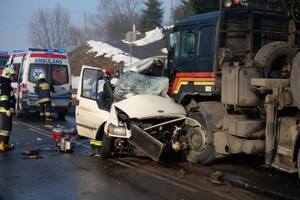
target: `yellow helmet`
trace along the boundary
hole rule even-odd
[[[11,67],[7,67],[3,69],[2,74],[1,76],[6,78],[10,78],[11,76],[16,74],[15,70]]]

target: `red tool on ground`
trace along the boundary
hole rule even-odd
[[[56,144],[59,152],[64,152],[69,153],[73,152],[74,143],[72,142],[71,138],[76,135],[76,131],[73,129],[69,129],[62,127],[57,127],[52,130],[51,137],[58,143]]]

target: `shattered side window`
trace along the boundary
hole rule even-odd
[[[114,95],[115,101],[120,101],[129,97],[137,95],[160,95],[163,91],[167,91],[169,82],[168,78],[162,77],[147,76],[145,75],[139,74],[132,72],[127,72],[123,74],[122,74],[116,87],[114,91]]]

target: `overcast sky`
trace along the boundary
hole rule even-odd
[[[0,0],[0,50],[6,50],[10,51],[14,49],[25,49],[30,47],[30,43],[28,39],[28,28],[31,17],[39,8],[51,9],[59,3],[66,9],[70,12],[71,20],[72,24],[79,26],[83,26],[83,12],[87,12],[89,14],[95,14],[99,5],[99,0]],[[163,0],[163,5],[165,12],[165,19],[169,18],[168,17],[168,10],[169,0]],[[180,0],[174,0],[177,4]]]

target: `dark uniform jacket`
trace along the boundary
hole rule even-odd
[[[16,101],[15,96],[13,90],[11,86],[11,80],[9,78],[1,77],[0,78],[0,107],[4,108],[6,110],[14,109]]]
[[[36,85],[35,89],[35,93],[38,94],[38,98],[39,98],[38,102],[41,103],[47,102],[51,101],[51,92],[54,92],[54,88],[52,84],[48,83],[45,79],[41,79],[41,81],[40,79]]]

